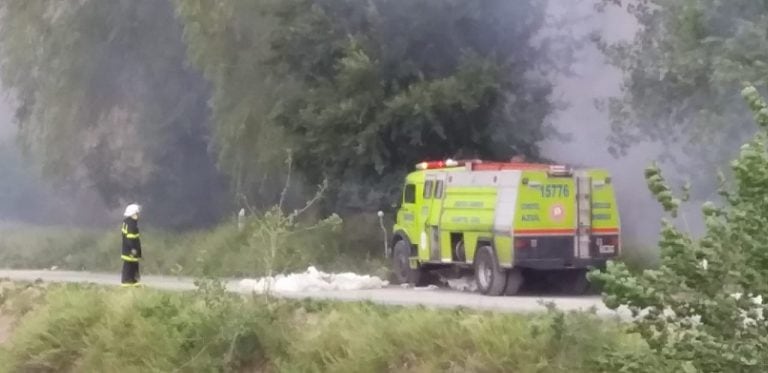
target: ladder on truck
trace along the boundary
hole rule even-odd
[[[574,258],[586,259],[590,257],[589,248],[590,248],[592,224],[592,181],[590,176],[585,172],[578,172],[576,175],[576,192],[577,214],[576,219],[577,226],[576,237],[574,241]]]

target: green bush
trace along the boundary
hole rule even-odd
[[[768,107],[754,87],[748,87],[742,92],[760,126],[753,140],[741,147],[739,157],[732,162],[733,188],[724,184],[721,190],[725,205],[719,208],[709,201],[702,206],[707,232],[697,239],[675,228],[671,220],[665,218],[659,244],[662,258],[660,268],[639,273],[632,273],[626,265],[610,263],[606,272],[592,274],[593,279],[602,284],[605,293],[604,300],[609,307],[628,306],[637,318],[634,325],[655,353],[656,372],[764,372],[768,363],[768,324],[762,316],[768,307],[761,297],[768,295],[768,161]],[[667,212],[674,218],[680,205],[686,198],[676,198],[658,169],[655,165],[645,171],[649,188]],[[608,354],[603,362],[605,367],[616,367],[627,361],[643,361],[644,357],[622,354]],[[620,370],[626,372],[645,372],[648,365],[633,365]]]

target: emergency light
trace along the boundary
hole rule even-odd
[[[455,167],[460,165],[456,160],[448,159],[444,161],[427,161],[419,163],[414,167],[419,170],[435,169],[449,167]]]
[[[566,166],[562,165],[553,165],[549,166],[548,174],[551,176],[571,176],[572,174],[572,170],[568,169]]]

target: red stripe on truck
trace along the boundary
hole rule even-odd
[[[514,231],[515,235],[572,235],[576,233],[575,229],[519,229]]]
[[[514,231],[514,235],[572,235],[576,234],[576,229],[519,229]],[[620,229],[616,228],[592,228],[591,232],[595,234],[618,234]]]

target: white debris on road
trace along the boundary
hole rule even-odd
[[[477,284],[474,276],[467,276],[467,275],[460,277],[447,277],[440,274],[439,279],[440,283],[444,286],[446,286],[450,289],[459,291],[464,292],[472,293],[477,291]]]
[[[457,278],[441,278],[441,282],[445,284],[451,289],[463,292],[474,292],[478,289],[475,281],[474,276],[464,276]]]
[[[352,290],[375,289],[386,287],[390,283],[375,276],[361,275],[349,272],[341,273],[326,273],[318,270],[314,267],[310,266],[305,273],[300,273],[259,278],[260,279],[244,279],[240,281],[239,286],[245,290],[252,290],[257,293],[273,292],[278,293],[301,292],[310,292],[340,290]]]
[[[426,291],[435,290],[439,289],[439,287],[435,285],[431,284],[426,286],[420,287],[413,287],[412,289],[416,291]]]

